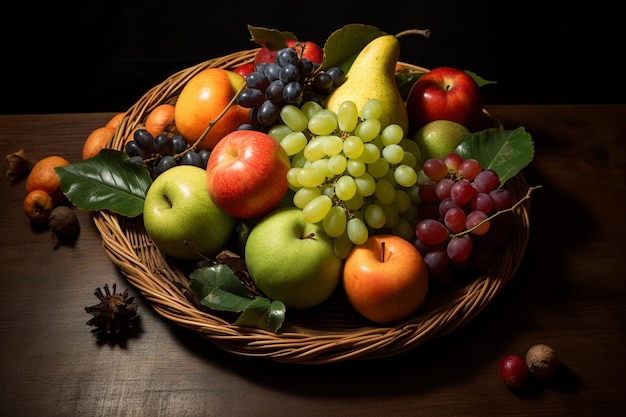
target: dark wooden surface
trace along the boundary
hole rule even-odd
[[[405,354],[383,360],[315,366],[291,365],[234,356],[159,316],[107,259],[89,213],[79,212],[81,231],[75,244],[54,249],[49,231],[33,228],[22,211],[24,180],[15,182],[3,177],[0,183],[0,339],[0,416],[321,416],[519,416],[619,416],[626,412],[624,374],[626,370],[625,224],[626,106],[597,105],[489,106],[488,110],[508,127],[523,126],[534,136],[536,156],[526,173],[529,184],[544,186],[532,194],[531,237],[524,261],[516,276],[477,319],[449,336],[429,342]],[[73,114],[0,116],[0,152],[5,155],[23,148],[32,161],[55,153],[77,163],[82,142],[90,131],[106,122],[114,113]],[[139,302],[140,327],[124,340],[103,340],[92,334],[84,307],[98,302],[92,292],[106,283],[129,289]],[[524,355],[529,346],[543,341],[558,349],[563,365],[556,378],[548,382],[533,382],[520,392],[509,391],[496,374],[501,357],[510,353]]]

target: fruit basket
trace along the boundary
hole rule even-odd
[[[94,212],[93,219],[102,237],[102,244],[107,255],[127,279],[151,304],[160,315],[176,324],[189,329],[228,352],[249,357],[265,358],[279,362],[307,364],[324,364],[348,360],[369,360],[397,355],[462,327],[484,310],[502,288],[515,274],[523,258],[529,238],[529,202],[525,201],[517,207],[511,237],[499,255],[497,260],[484,274],[459,283],[444,291],[430,294],[418,312],[408,319],[391,326],[374,325],[358,315],[339,292],[320,306],[300,311],[290,311],[282,328],[276,333],[258,329],[233,325],[225,316],[198,307],[190,300],[189,278],[181,267],[158,250],[146,233],[140,216],[131,219],[105,210]],[[244,63],[252,62],[257,49],[249,49],[206,61],[175,73],[145,93],[126,113],[108,147],[122,151],[126,139],[153,108],[162,103],[174,104],[185,83],[198,72],[210,67],[232,69]],[[525,195],[528,188],[522,173],[507,181],[507,186],[519,199]],[[408,68],[423,73],[426,69],[407,63],[401,63]]]

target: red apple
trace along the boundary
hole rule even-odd
[[[238,218],[255,218],[267,213],[278,205],[288,189],[287,172],[291,167],[289,157],[281,145],[266,133],[252,130],[238,130],[228,134],[222,138],[212,150],[207,165],[207,188],[212,201],[226,213]]]
[[[251,63],[244,63],[234,68],[233,71],[234,72],[240,75],[245,78],[248,75],[255,70],[255,64]]]
[[[482,120],[482,97],[480,88],[473,78],[462,70],[450,67],[437,67],[426,73],[419,78],[409,92],[406,103],[409,120],[410,135],[414,134],[419,128],[434,120],[449,120],[460,124],[472,131],[478,130]]]
[[[348,300],[358,313],[371,321],[381,324],[392,324],[408,317],[419,309],[426,297],[428,290],[428,271],[421,255],[415,246],[404,238],[394,235],[384,234],[370,236],[364,244],[354,246],[344,263],[343,286]]]
[[[301,58],[305,58],[316,64],[321,65],[324,54],[323,48],[311,41],[304,41],[300,42],[295,40],[287,40],[287,46],[292,48],[295,47],[299,57]],[[255,56],[255,63],[274,63],[277,52],[277,50],[271,50],[264,45],[257,53]]]

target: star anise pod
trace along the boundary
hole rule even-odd
[[[95,316],[86,323],[91,326],[96,326],[105,330],[107,334],[114,333],[119,333],[131,327],[133,320],[136,316],[138,306],[134,303],[134,297],[130,296],[127,289],[120,293],[116,292],[116,285],[114,282],[112,294],[107,284],[104,285],[104,293],[101,288],[97,288],[94,293],[96,297],[100,300],[100,303],[89,307],[85,307],[85,311]]]

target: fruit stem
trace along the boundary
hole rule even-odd
[[[543,187],[540,184],[539,186],[529,187],[524,197],[522,198],[509,208],[498,211],[475,225],[471,228],[455,234],[450,234],[450,237],[459,237],[466,234],[470,233],[478,228],[485,223],[491,220],[497,216],[504,213],[515,210],[522,202],[529,199],[531,194],[533,190],[538,189]]]
[[[316,234],[312,232],[302,237],[301,239],[306,239],[313,238],[315,235]]]
[[[410,29],[402,31],[395,35],[395,37],[399,38],[407,35],[418,34],[416,35],[421,35],[427,38],[431,36],[431,34],[430,29]]]
[[[228,104],[216,118],[212,120],[208,123],[207,127],[197,140],[195,141],[193,145],[187,148],[182,154],[173,156],[176,158],[181,155],[188,151],[195,150],[212,128],[225,114],[235,103],[239,94],[247,87],[245,81],[236,92],[233,96]]]
[[[381,263],[384,263],[385,261],[385,241],[383,241],[380,243],[381,247],[381,252],[380,259]]]

